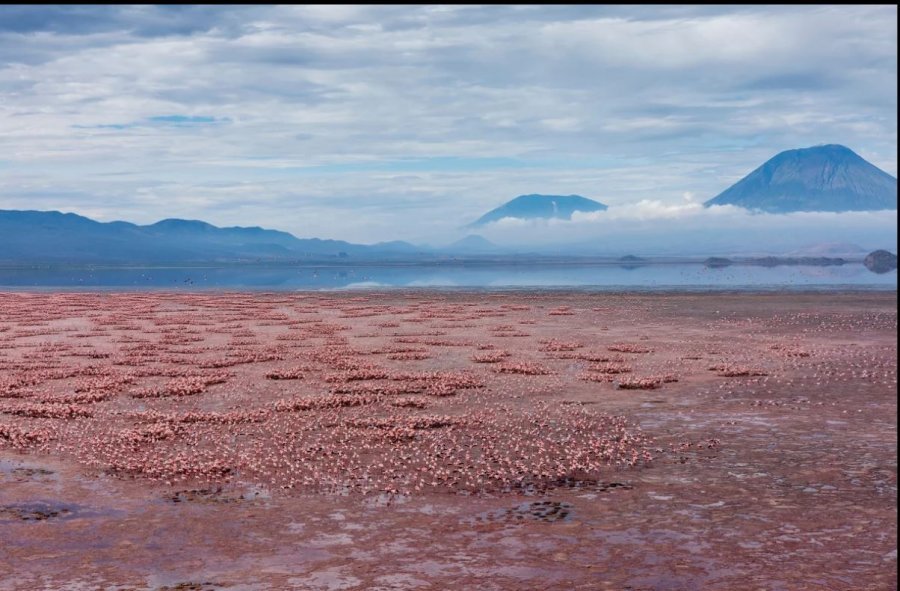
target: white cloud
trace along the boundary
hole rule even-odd
[[[549,6],[364,6],[10,7],[0,26],[0,208],[42,207],[88,212],[103,218],[148,221],[176,215],[224,224],[247,223],[358,241],[451,237],[459,227],[516,195],[528,193],[579,194],[599,199],[628,219],[681,218],[782,149],[841,142],[896,176],[896,6],[727,7]],[[215,118],[216,125],[145,125],[151,117],[174,116]]]
[[[576,212],[571,219],[531,219],[506,218],[480,228],[479,233],[491,241],[504,245],[523,247],[530,246],[595,253],[631,252],[635,254],[681,254],[721,252],[736,252],[783,253],[817,244],[839,242],[853,243],[863,248],[895,248],[897,237],[896,211],[834,213],[830,212],[798,212],[786,214],[772,214],[753,212],[731,205],[706,207],[695,202],[669,204],[652,200],[644,200],[632,205],[612,206],[607,211],[589,212]]]
[[[581,125],[581,121],[577,118],[573,117],[562,117],[558,118],[554,118],[544,119],[539,122],[549,130],[558,131],[574,131],[579,129]]]

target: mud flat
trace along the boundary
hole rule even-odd
[[[895,589],[897,573],[897,293],[640,294],[416,292],[412,291],[336,293],[0,293],[0,589],[314,589],[644,589]]]

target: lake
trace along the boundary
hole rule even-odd
[[[642,291],[665,290],[789,290],[794,289],[835,290],[848,289],[897,290],[897,270],[882,274],[873,273],[860,263],[849,263],[838,266],[782,266],[768,267],[745,265],[711,268],[699,263],[647,264],[632,266],[612,264],[549,263],[533,264],[493,264],[403,264],[275,266],[141,267],[122,268],[72,267],[0,269],[0,288],[16,290],[29,289],[195,290],[200,289],[267,290],[329,290],[336,289],[429,288],[524,289],[575,288],[589,290],[631,290]]]

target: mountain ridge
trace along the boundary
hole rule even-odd
[[[354,244],[346,241],[314,238],[298,238],[286,232],[258,227],[219,227],[204,221],[169,218],[149,225],[139,225],[123,221],[101,222],[76,214],[55,211],[17,210],[0,210],[0,261],[29,262],[87,262],[91,263],[152,262],[233,262],[237,261],[330,259],[353,255],[361,257],[389,257],[417,253],[421,249],[401,241],[368,245]]]

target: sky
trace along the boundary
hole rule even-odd
[[[502,224],[485,230],[486,237],[502,242],[610,237],[610,231],[664,233],[677,220],[698,227],[747,218],[742,211],[711,213],[700,206],[780,151],[829,143],[843,144],[892,175],[897,176],[897,6],[888,6],[172,6],[20,6],[0,5],[0,209],[62,210],[106,221],[149,223],[168,217],[202,219],[217,225],[260,226],[285,230],[301,237],[335,238],[365,243],[396,239],[436,244],[461,238],[464,225],[520,193],[577,194],[609,204],[609,216],[535,225]],[[778,217],[776,228],[805,224],[826,234],[845,225],[845,217],[811,216]],[[896,223],[875,215],[872,222],[896,234]],[[865,229],[869,217],[850,216],[852,223]],[[765,226],[767,217],[755,217],[749,226]]]

